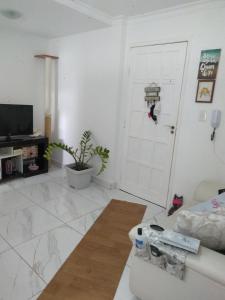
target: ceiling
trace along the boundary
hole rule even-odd
[[[12,28],[45,37],[50,38],[69,35],[97,29],[104,27],[110,24],[110,21],[107,25],[106,17],[102,14],[98,13],[98,19],[96,16],[96,11],[81,5],[79,8],[73,4],[71,6],[63,4],[66,1],[50,0],[0,0],[0,11],[10,9],[18,11],[22,13],[22,17],[19,19],[8,19],[0,14],[0,26]]]
[[[8,19],[0,13],[0,27],[7,27],[49,38],[59,37],[98,29],[111,25],[114,17],[121,16],[133,16],[168,8],[179,5],[189,4],[193,2],[200,2],[197,0],[0,0],[0,11],[11,9],[22,13],[22,17],[18,19]]]
[[[200,2],[197,0],[81,0],[81,1],[106,13],[114,17],[123,15],[124,16],[133,16],[147,13],[152,12],[156,10],[159,10],[173,7],[174,6],[187,4],[195,2]],[[73,0],[71,1],[75,1],[77,0]]]

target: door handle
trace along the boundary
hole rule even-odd
[[[173,125],[165,125],[165,126],[170,128],[171,130],[175,130],[175,126]]]
[[[173,125],[165,125],[165,126],[170,128],[171,135],[172,134],[174,134],[175,130],[175,126]]]

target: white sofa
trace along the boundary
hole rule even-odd
[[[186,268],[184,280],[180,280],[139,257],[133,256],[131,261],[130,280],[130,289],[135,296],[142,300],[225,300],[225,256],[219,253],[201,246],[198,255],[188,254],[186,261]],[[194,198],[189,204],[182,207],[182,209],[192,206],[201,201],[205,201],[217,193],[217,189],[225,186],[214,182],[202,182],[196,190]],[[164,215],[154,218],[154,222],[165,228],[172,228],[178,212],[176,212],[173,216],[167,217]],[[128,233],[133,241],[137,226]]]

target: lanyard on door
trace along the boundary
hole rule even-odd
[[[160,97],[159,94],[161,90],[161,88],[154,82],[149,85],[149,86],[145,88],[145,100],[147,103],[148,108],[150,108],[150,110],[148,113],[148,117],[151,119],[157,124],[158,120],[158,117],[161,111]]]

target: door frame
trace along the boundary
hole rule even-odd
[[[180,128],[182,112],[183,112],[184,98],[186,87],[188,72],[188,68],[190,57],[190,47],[191,43],[190,39],[166,39],[157,41],[133,43],[127,46],[126,53],[126,57],[124,73],[124,82],[123,86],[122,95],[124,99],[122,111],[123,113],[121,120],[121,126],[120,143],[122,151],[121,157],[124,157],[125,153],[125,145],[127,133],[127,127],[129,115],[130,101],[130,87],[131,83],[130,76],[132,73],[132,49],[136,48],[160,45],[175,44],[186,43],[186,50],[185,61],[183,71],[182,82],[179,102],[178,109],[178,113],[176,123],[176,131],[174,143],[173,148],[173,152],[171,164],[167,196],[166,203],[166,209],[169,209],[172,198],[175,173],[178,147],[180,134]],[[121,183],[122,179],[123,168],[118,168],[118,188],[122,189]],[[120,167],[122,163],[122,159],[120,157]]]

